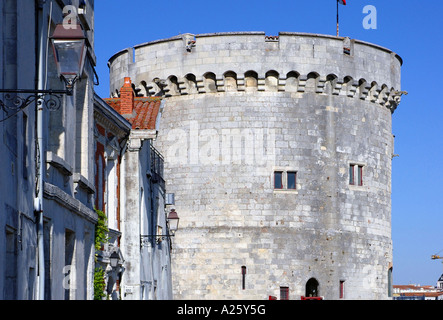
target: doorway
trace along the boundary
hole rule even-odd
[[[306,284],[306,289],[305,296],[308,297],[318,297],[319,295],[319,285],[318,281],[314,278],[310,278]]]

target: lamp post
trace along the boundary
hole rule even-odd
[[[61,104],[60,99],[62,95],[72,96],[74,83],[80,78],[83,71],[87,49],[86,46],[86,37],[80,25],[75,28],[65,29],[63,24],[57,25],[53,34],[50,38],[51,40],[56,65],[59,77],[65,82],[66,90],[38,89],[40,90],[20,89],[0,89],[0,93],[5,93],[3,100],[0,100],[0,108],[6,111],[12,111],[19,112],[35,101],[38,105],[45,104],[48,109],[55,110],[59,108]]]
[[[173,209],[172,208],[168,215],[167,220],[167,224],[169,232],[169,234],[164,235],[159,232],[156,233],[158,234],[152,235],[141,235],[141,245],[146,245],[150,239],[154,238],[157,242],[161,241],[165,238],[170,238],[175,236],[175,232],[178,230],[179,218],[177,212]]]

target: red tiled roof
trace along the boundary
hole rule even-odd
[[[413,284],[409,284],[411,285],[393,285],[393,288],[404,289],[413,289],[415,290],[424,289],[428,290],[435,289],[433,286],[429,285],[421,286]]]
[[[443,295],[443,292],[403,292],[405,293],[401,293],[400,296],[418,297],[422,296],[429,297],[438,297],[442,295]]]
[[[118,112],[119,112],[120,108],[120,98],[103,98],[103,102],[104,101],[115,110]]]
[[[127,119],[132,125],[132,129],[139,129],[144,130],[149,129],[154,130],[160,108],[161,102],[161,98],[155,97],[135,97],[134,100],[133,112],[129,115],[124,115]],[[109,98],[104,100],[113,108],[120,113],[121,98]]]

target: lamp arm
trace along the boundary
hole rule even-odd
[[[0,99],[0,109],[5,111],[8,115],[3,119],[0,122],[4,122],[26,108],[32,103],[36,102],[38,106],[44,105],[49,111],[57,111],[61,106],[61,101],[62,95],[68,95],[73,90],[51,90],[5,89],[0,89],[0,94],[4,94],[2,99]],[[12,110],[14,114],[9,114]]]

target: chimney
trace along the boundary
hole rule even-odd
[[[133,110],[134,102],[134,94],[132,86],[131,80],[129,77],[125,77],[124,80],[124,84],[120,92],[120,114],[124,115],[128,115],[132,114]]]

